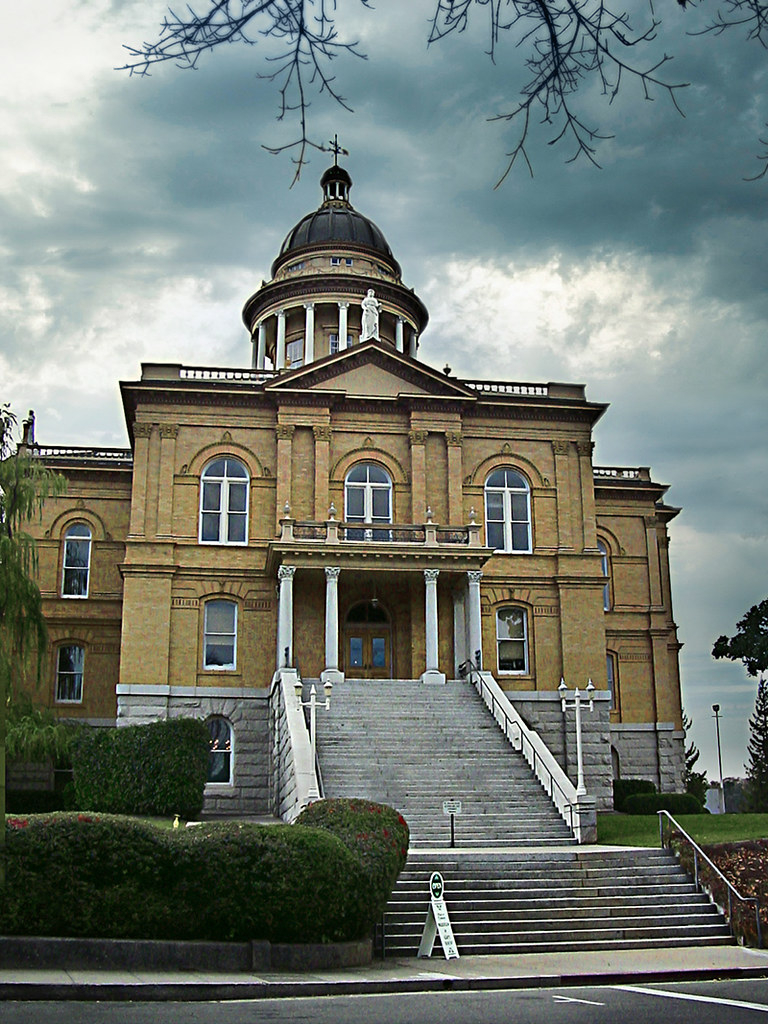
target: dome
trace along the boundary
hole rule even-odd
[[[391,263],[396,265],[391,249],[382,232],[376,224],[353,208],[348,199],[352,181],[345,168],[334,165],[323,174],[321,180],[324,196],[321,206],[301,219],[288,234],[283,242],[278,256],[273,265],[273,274],[278,266],[289,256],[306,247],[333,244],[359,246],[374,251]]]

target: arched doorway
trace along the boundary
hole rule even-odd
[[[384,679],[392,677],[392,641],[390,617],[380,603],[375,599],[352,605],[345,619],[343,634],[344,658],[344,670],[347,678],[359,678]]]

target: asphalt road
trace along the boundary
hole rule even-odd
[[[513,990],[465,993],[457,992],[306,998],[208,1003],[8,1002],[0,1005],[0,1024],[257,1024],[276,1022],[320,1024],[657,1024],[738,1024],[768,1020],[768,979],[646,985]]]

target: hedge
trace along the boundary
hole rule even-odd
[[[160,830],[150,824],[112,815],[70,813],[8,818],[6,822],[7,884],[0,900],[0,933],[113,938],[238,940],[265,939],[276,942],[311,942],[348,941],[369,936],[392,889],[394,864],[403,865],[407,851],[407,828],[390,808],[375,811],[345,807],[338,815],[346,841],[331,828],[294,824],[259,825],[230,822],[205,824],[182,830]],[[334,817],[327,801],[317,817]]]
[[[616,779],[613,783],[613,794],[614,810],[623,812],[626,799],[637,794],[644,793],[656,793],[656,787],[654,783],[650,781],[642,779]]]
[[[648,793],[638,793],[625,799],[622,809],[624,813],[635,815],[651,814],[664,809],[672,814],[699,814],[704,813],[703,805],[690,793],[670,793],[666,794]]]
[[[82,729],[72,745],[74,806],[82,809],[116,814],[169,815],[177,813],[186,818],[196,817],[202,807],[209,757],[209,732],[203,720],[183,718],[112,729]]]

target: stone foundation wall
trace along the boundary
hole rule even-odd
[[[231,724],[233,732],[234,771],[232,784],[208,784],[205,789],[203,813],[210,815],[262,816],[271,814],[269,690],[228,687],[178,687],[144,686],[133,684],[117,686],[118,713],[117,726],[142,724],[168,718],[191,717],[206,719],[212,716],[221,716]]]
[[[578,776],[576,746],[575,711],[570,706],[564,717],[559,694],[550,692],[535,692],[527,693],[517,691],[506,694],[527,725],[537,731],[560,765],[576,786]],[[607,694],[600,692],[594,698],[592,712],[586,700],[581,705],[582,749],[585,784],[588,793],[595,798],[597,811],[612,809],[612,771],[610,745],[610,702]]]
[[[618,756],[620,774],[622,778],[646,779],[654,783],[660,792],[679,792],[683,790],[682,776],[685,762],[684,749],[684,733],[669,723],[652,723],[622,724],[611,726],[610,741]]]

